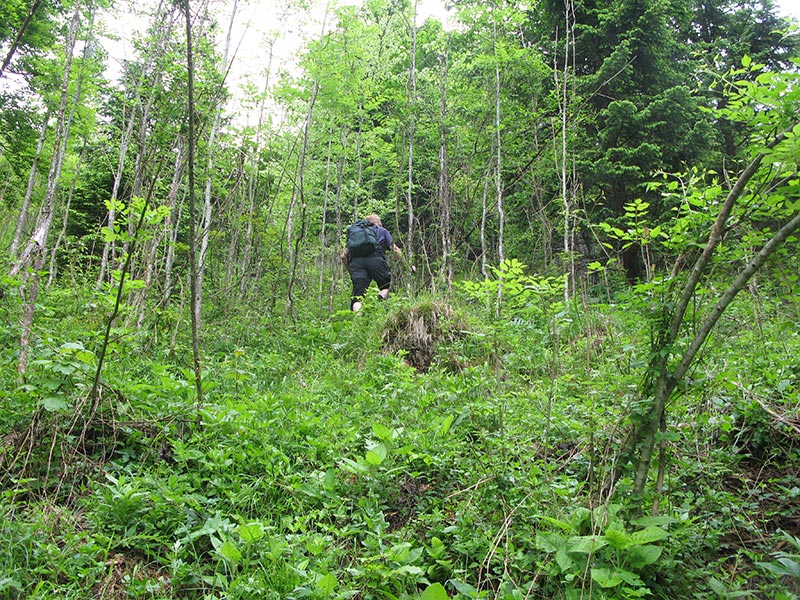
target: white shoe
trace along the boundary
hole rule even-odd
[[[352,307],[352,311],[354,312],[358,312],[362,307],[362,303],[357,301],[353,303]]]

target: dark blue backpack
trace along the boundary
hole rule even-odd
[[[366,220],[362,219],[351,225],[347,229],[347,239],[346,244],[350,257],[359,257],[368,256],[374,253],[378,250],[379,246],[377,235],[377,229],[373,224]]]

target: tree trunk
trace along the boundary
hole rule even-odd
[[[240,268],[241,273],[240,292],[240,301],[244,301],[246,295],[248,276],[254,240],[255,227],[254,222],[255,218],[256,194],[256,187],[258,180],[258,166],[262,146],[261,137],[264,121],[266,99],[269,89],[269,85],[274,48],[275,38],[269,42],[269,51],[262,97],[259,103],[259,114],[256,129],[255,147],[250,158],[250,175],[248,179],[247,194],[248,202],[246,228]]]
[[[200,235],[201,234],[199,259],[197,267],[197,278],[196,289],[197,299],[194,307],[196,320],[199,328],[201,321],[201,315],[203,291],[203,284],[206,268],[211,231],[213,207],[213,189],[216,137],[220,127],[222,115],[222,104],[220,103],[216,108],[214,117],[207,145],[207,157],[204,192],[204,204]],[[227,72],[231,38],[234,21],[236,15],[238,3],[234,0],[229,25],[227,32],[222,62],[222,73]]]
[[[318,82],[313,82],[313,88],[305,123],[303,130],[303,141],[298,162],[297,175],[297,181],[294,187],[287,217],[287,241],[290,254],[290,273],[287,294],[287,312],[290,316],[295,317],[294,294],[294,289],[296,278],[300,247],[305,234],[306,222],[305,218],[306,206],[304,192],[305,162],[308,149],[308,140],[313,118],[313,112],[319,88]],[[293,215],[298,202],[301,207],[301,233],[294,240],[293,221]]]
[[[326,156],[325,173],[325,178],[323,188],[323,200],[320,231],[319,281],[318,292],[318,304],[322,305],[322,299],[324,288],[327,246],[327,218],[329,203],[333,137],[333,126],[331,125],[328,130],[328,140]],[[329,314],[331,311],[332,306],[329,306]]]
[[[199,320],[197,316],[199,312],[198,281],[197,272],[195,212],[195,109],[194,86],[194,64],[192,42],[192,25],[190,7],[190,0],[184,0],[183,6],[185,15],[186,31],[187,87],[187,117],[188,123],[187,130],[189,205],[189,245],[190,281],[190,307],[192,330],[193,363],[195,379],[197,412],[195,421],[200,424],[200,415],[203,405],[203,398],[202,375],[199,346]]]
[[[168,301],[171,290],[171,283],[172,267],[174,263],[174,249],[177,239],[178,223],[180,223],[180,214],[176,209],[177,199],[186,166],[186,160],[182,148],[182,138],[179,137],[176,142],[175,162],[173,166],[173,174],[169,190],[165,198],[164,205],[170,209],[170,213],[166,218],[160,234],[155,235],[149,244],[144,276],[144,286],[138,299],[138,308],[137,329],[141,330],[146,315],[147,301],[153,282],[156,278],[156,261],[158,249],[162,240],[166,240],[166,257],[164,267],[164,297],[159,301],[165,305]]]
[[[446,45],[444,53],[439,56],[440,86],[440,137],[439,160],[439,197],[441,224],[442,261],[441,270],[441,278],[445,283],[448,295],[452,294],[454,271],[452,261],[452,240],[451,236],[452,222],[452,214],[449,171],[447,149],[447,92],[448,70],[448,48]]]
[[[495,52],[495,88],[494,92],[495,102],[495,125],[496,141],[495,186],[498,217],[498,239],[497,244],[498,258],[498,262],[502,263],[505,259],[504,248],[504,236],[505,218],[503,202],[502,169],[502,146],[501,123],[501,98],[500,59],[497,52],[497,26],[495,17],[493,25]]]
[[[571,0],[565,0],[565,47],[562,80],[559,87],[558,76],[558,69],[554,69],[557,85],[560,89],[560,178],[563,207],[563,246],[564,258],[568,263],[568,276],[565,280],[563,293],[565,303],[569,302],[571,294],[571,288],[575,281],[575,263],[573,254],[572,233],[572,219],[573,203],[569,188],[570,174],[568,167],[568,153],[567,136],[569,121],[569,73],[571,61],[571,50],[574,46],[573,29],[574,8]]]
[[[56,258],[60,245],[64,238],[68,227],[70,208],[74,190],[80,174],[80,168],[85,156],[86,144],[84,143],[76,170],[75,176],[72,180],[63,212],[61,229],[50,251],[50,258],[47,287],[50,287],[54,281],[58,271]]]
[[[25,194],[15,230],[10,250],[10,255],[12,260],[17,259],[17,254],[28,214],[35,185],[35,182],[38,169],[38,162],[41,156],[46,138],[48,123],[51,114],[49,110],[45,114],[44,120],[41,128],[35,154],[32,162]]]
[[[76,0],[74,11],[65,43],[65,58],[64,71],[61,82],[60,104],[57,112],[53,151],[48,178],[47,188],[39,222],[28,244],[11,270],[12,277],[25,270],[26,297],[18,361],[18,372],[23,378],[27,369],[30,334],[33,323],[36,302],[39,286],[38,272],[42,269],[47,251],[47,242],[52,221],[55,199],[67,142],[68,126],[67,112],[69,93],[69,83],[74,51],[80,19],[80,0]],[[27,272],[28,267],[32,267],[31,273]]]
[[[121,139],[116,171],[112,185],[111,200],[111,205],[108,211],[106,222],[108,227],[113,230],[115,226],[116,218],[116,203],[123,175],[124,164],[132,133],[135,120],[136,111],[132,110],[130,116],[127,127]],[[104,244],[97,282],[99,288],[105,281],[105,276],[106,272],[109,268],[109,263],[113,262],[114,250],[114,241],[109,241]],[[123,119],[125,114],[123,109]]]
[[[4,72],[11,62],[16,51],[36,12],[41,5],[43,0],[35,0],[23,23],[16,35],[3,62],[0,66],[0,78],[2,78]]]
[[[485,174],[483,178],[483,188],[481,206],[480,233],[481,253],[481,272],[484,278],[488,278],[488,243],[486,237],[486,229],[488,218],[488,193],[490,177],[490,172],[491,166],[488,166]]]
[[[646,413],[635,426],[626,444],[624,456],[631,457],[639,451],[634,480],[634,490],[638,495],[644,491],[659,424],[664,417],[665,406],[674,391],[684,378],[705,341],[724,311],[752,277],[768,259],[800,225],[800,212],[781,227],[720,297],[716,305],[704,318],[673,369],[668,366],[669,357],[679,337],[686,313],[697,288],[723,235],[727,221],[736,203],[757,171],[765,155],[761,152],[747,166],[726,198],[711,229],[705,248],[693,266],[672,312],[666,314],[664,330],[656,331],[652,351],[652,358],[643,387],[643,393],[651,396],[652,400]],[[765,146],[768,150],[775,147],[785,137],[781,134]],[[617,468],[613,474],[614,480],[621,474]]]
[[[407,182],[406,198],[407,224],[405,250],[408,261],[413,265],[414,257],[413,237],[414,229],[413,178],[414,168],[414,147],[416,131],[417,91],[417,69],[416,65],[417,43],[417,0],[415,0],[413,6],[413,17],[410,27],[411,43],[409,53],[410,62],[409,71],[408,112],[409,110],[408,141]]]

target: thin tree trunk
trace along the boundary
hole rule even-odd
[[[323,193],[323,200],[320,231],[320,248],[319,271],[318,304],[322,305],[322,298],[324,286],[326,260],[327,238],[327,219],[329,200],[332,154],[333,129],[332,124],[328,131],[328,143],[326,156],[325,179]]]
[[[442,260],[441,277],[446,286],[448,295],[452,295],[452,287],[454,274],[451,254],[452,250],[451,229],[452,214],[447,147],[447,91],[449,50],[446,46],[444,53],[439,56],[440,86],[440,138],[439,161],[439,195],[441,226]]]
[[[190,281],[190,307],[192,330],[193,363],[197,398],[197,405],[196,423],[200,424],[201,412],[203,405],[203,398],[202,375],[199,346],[198,291],[197,262],[195,247],[196,236],[195,227],[195,113],[194,82],[194,64],[192,42],[192,25],[190,9],[190,0],[184,0],[183,8],[185,13],[186,31],[187,84],[188,150],[189,221],[189,245]]]
[[[483,179],[484,184],[482,193],[481,208],[480,233],[481,253],[481,272],[484,278],[488,278],[488,245],[486,237],[486,229],[488,218],[488,193],[490,177],[490,165]]]
[[[31,332],[39,286],[38,272],[42,269],[47,251],[47,242],[52,221],[55,199],[66,147],[68,130],[67,109],[69,94],[69,83],[74,51],[80,19],[81,1],[76,0],[74,11],[65,43],[65,58],[64,71],[61,83],[61,93],[54,139],[53,153],[49,172],[47,189],[38,225],[26,247],[11,270],[12,277],[26,269],[25,286],[27,294],[20,343],[20,353],[18,359],[18,372],[22,378],[26,374]],[[27,273],[28,266],[32,266],[32,271]]]
[[[135,121],[135,110],[131,112],[127,127],[121,139],[116,171],[112,185],[111,200],[111,204],[109,208],[106,221],[109,228],[113,230],[115,226],[116,218],[116,203],[123,175],[124,165]],[[109,262],[113,262],[114,246],[114,241],[107,241],[104,245],[102,254],[97,282],[99,288],[105,281],[105,275],[109,265]],[[123,107],[123,119],[125,113]]]
[[[565,279],[563,292],[565,304],[569,302],[575,276],[574,272],[575,264],[573,253],[572,234],[572,217],[573,205],[569,187],[570,174],[568,168],[568,154],[567,135],[569,120],[569,75],[571,51],[573,44],[571,37],[573,33],[573,5],[572,0],[565,0],[565,42],[563,70],[560,85],[560,178],[563,207],[563,247],[564,257],[569,266],[568,270],[569,276]],[[557,86],[558,84],[558,70],[554,69]]]
[[[147,154],[147,137],[150,130],[150,118],[164,71],[159,68],[152,68],[167,51],[168,42],[179,22],[176,16],[181,14],[176,5],[160,0],[153,22],[158,23],[157,36],[146,56],[147,60],[136,79],[135,85],[131,95],[133,99],[128,122],[120,141],[120,148],[112,191],[111,200],[117,201],[124,174],[125,162],[133,137],[134,127],[138,124],[136,139],[137,152],[134,163],[134,172],[130,197],[141,196],[148,161]],[[116,261],[116,240],[104,244],[97,282],[98,288],[109,278],[108,273]],[[114,201],[107,216],[107,226],[113,230],[116,223],[117,214]],[[128,224],[129,232],[133,233],[134,224],[132,219]],[[147,93],[146,100],[142,105],[143,91]]]
[[[6,68],[9,66],[19,46],[19,44],[28,28],[36,12],[41,5],[43,0],[34,0],[33,4],[9,49],[9,51],[0,68],[0,78],[2,78]]]
[[[344,174],[345,158],[343,154],[339,157],[337,167],[337,181],[334,200],[335,204],[335,229],[337,233],[341,233],[343,229],[343,222],[341,197],[344,181]],[[329,290],[329,312],[333,311],[336,283],[340,276],[344,275],[344,268],[340,260],[335,260],[334,277],[331,278],[331,282]],[[342,150],[344,150],[346,136],[343,130],[341,134],[342,140]]]
[[[213,190],[215,149],[216,137],[221,124],[222,112],[221,102],[216,108],[215,114],[207,145],[207,159],[204,192],[204,206],[201,224],[201,237],[197,276],[197,301],[195,307],[196,314],[195,318],[199,326],[201,322],[201,316],[203,289],[203,284],[206,268],[208,251],[210,240],[211,226],[213,207]],[[222,72],[226,73],[228,66],[228,60],[232,31],[238,4],[237,0],[234,0],[226,38],[222,62]]]
[[[61,230],[51,250],[51,255],[50,266],[47,286],[51,285],[54,279],[56,272],[56,254],[60,244],[66,232],[68,223],[70,206],[76,183],[80,172],[80,168],[86,152],[86,143],[84,139],[75,175],[71,183],[63,216]],[[66,123],[64,140],[68,140],[70,135],[71,127],[76,109],[80,104],[83,80],[83,71],[79,70],[77,74],[74,93],[68,116]],[[91,56],[93,46],[89,43],[84,44],[83,61],[84,68]],[[93,10],[90,15],[90,28],[93,21]]]
[[[171,298],[173,287],[173,271],[175,259],[175,251],[178,241],[180,225],[182,218],[184,202],[185,197],[181,199],[174,212],[174,216],[170,216],[169,221],[166,225],[166,229],[168,237],[167,251],[165,260],[164,277],[164,294],[163,305],[168,304]]]
[[[305,214],[306,206],[304,192],[305,161],[308,148],[308,140],[313,117],[313,112],[319,88],[318,82],[314,81],[312,95],[310,101],[303,132],[303,142],[298,163],[297,183],[294,187],[292,197],[287,216],[287,241],[290,253],[290,274],[287,293],[287,313],[293,317],[295,316],[294,295],[294,288],[295,284],[299,251],[305,231]],[[293,220],[293,213],[299,201],[301,208],[301,234],[294,241]]]
[[[240,300],[245,301],[247,285],[255,230],[255,209],[256,185],[258,181],[258,163],[260,159],[262,144],[261,135],[264,122],[266,100],[269,89],[272,62],[274,54],[275,37],[270,42],[263,92],[259,104],[259,114],[256,129],[256,141],[254,151],[250,158],[250,175],[248,179],[248,206],[245,239],[240,268],[242,276],[240,286]]]
[[[505,259],[504,248],[504,238],[505,218],[503,202],[502,169],[502,146],[501,123],[501,103],[500,60],[497,51],[497,27],[495,18],[494,27],[495,59],[495,121],[496,143],[496,162],[495,181],[497,204],[498,217],[499,221],[498,226],[498,261],[502,263]]]
[[[71,183],[63,213],[62,224],[59,234],[50,252],[50,264],[48,272],[48,278],[47,287],[50,287],[54,281],[58,271],[56,257],[61,243],[66,234],[68,226],[71,201],[73,197],[75,186],[79,178],[81,166],[85,157],[86,143],[84,143],[81,152],[75,175]]]
[[[707,314],[694,334],[677,365],[671,371],[668,365],[670,353],[679,336],[686,312],[700,282],[723,235],[728,218],[747,185],[757,171],[765,155],[761,152],[747,166],[727,196],[713,225],[706,246],[693,267],[669,318],[669,326],[663,331],[659,332],[653,348],[653,356],[647,376],[653,378],[652,387],[645,384],[643,393],[651,393],[653,399],[647,414],[635,428],[628,440],[626,453],[629,457],[638,448],[639,454],[634,480],[634,491],[639,494],[643,493],[655,444],[656,431],[664,413],[666,404],[692,364],[697,354],[724,311],[752,277],[768,259],[800,225],[800,212],[782,227],[776,233],[720,297],[715,307]],[[783,133],[766,145],[768,151],[785,138]],[[621,474],[617,471],[613,475],[615,479]]]
[[[406,197],[407,219],[407,227],[405,248],[406,256],[411,265],[414,261],[414,249],[413,242],[414,226],[413,180],[414,166],[414,148],[416,128],[417,96],[416,58],[417,50],[417,14],[418,2],[415,0],[413,7],[413,20],[410,27],[411,39],[409,75],[409,84],[410,88],[409,95],[409,131],[407,177],[407,192]]]
[[[41,128],[35,154],[32,162],[25,194],[15,230],[10,250],[10,255],[12,260],[16,259],[23,231],[30,207],[38,168],[38,163],[42,153],[46,137],[50,115],[49,109],[45,114],[44,120]]]
[[[146,315],[147,299],[153,282],[156,278],[156,260],[158,248],[162,239],[166,239],[167,255],[165,262],[165,282],[164,297],[161,301],[165,304],[168,300],[171,286],[171,272],[174,261],[174,245],[177,234],[177,225],[180,221],[175,209],[178,195],[186,164],[185,157],[182,151],[180,136],[177,141],[172,181],[164,203],[170,210],[160,234],[156,235],[149,243],[148,257],[145,265],[144,286],[138,300],[138,308],[137,329],[141,330]]]

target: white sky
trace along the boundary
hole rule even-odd
[[[778,13],[784,16],[792,17],[800,23],[800,0],[777,0],[776,3],[779,9]]]
[[[237,95],[242,85],[247,81],[262,89],[269,58],[269,41],[275,40],[271,79],[275,82],[275,75],[281,69],[292,68],[297,50],[302,47],[303,37],[317,38],[322,34],[327,4],[357,4],[363,0],[311,0],[312,10],[301,13],[298,9],[293,9],[293,13],[287,13],[286,5],[295,4],[294,0],[237,0],[237,11],[231,41],[231,57],[238,45],[238,51],[229,73],[229,89]],[[139,8],[156,0],[123,0],[117,3],[116,16],[107,20],[107,27],[121,37],[121,41],[109,42],[110,63],[108,73],[113,79],[120,71],[115,62],[134,55],[128,40],[135,29],[142,30],[145,26],[143,20],[131,16],[136,10],[125,8],[128,3]],[[432,16],[445,24],[448,19],[448,13],[444,8],[444,0],[418,0],[418,23]],[[223,39],[228,27],[234,0],[209,0],[220,14],[219,25]],[[800,24],[800,0],[775,0],[779,14],[793,18]],[[330,28],[329,15],[324,27]]]

